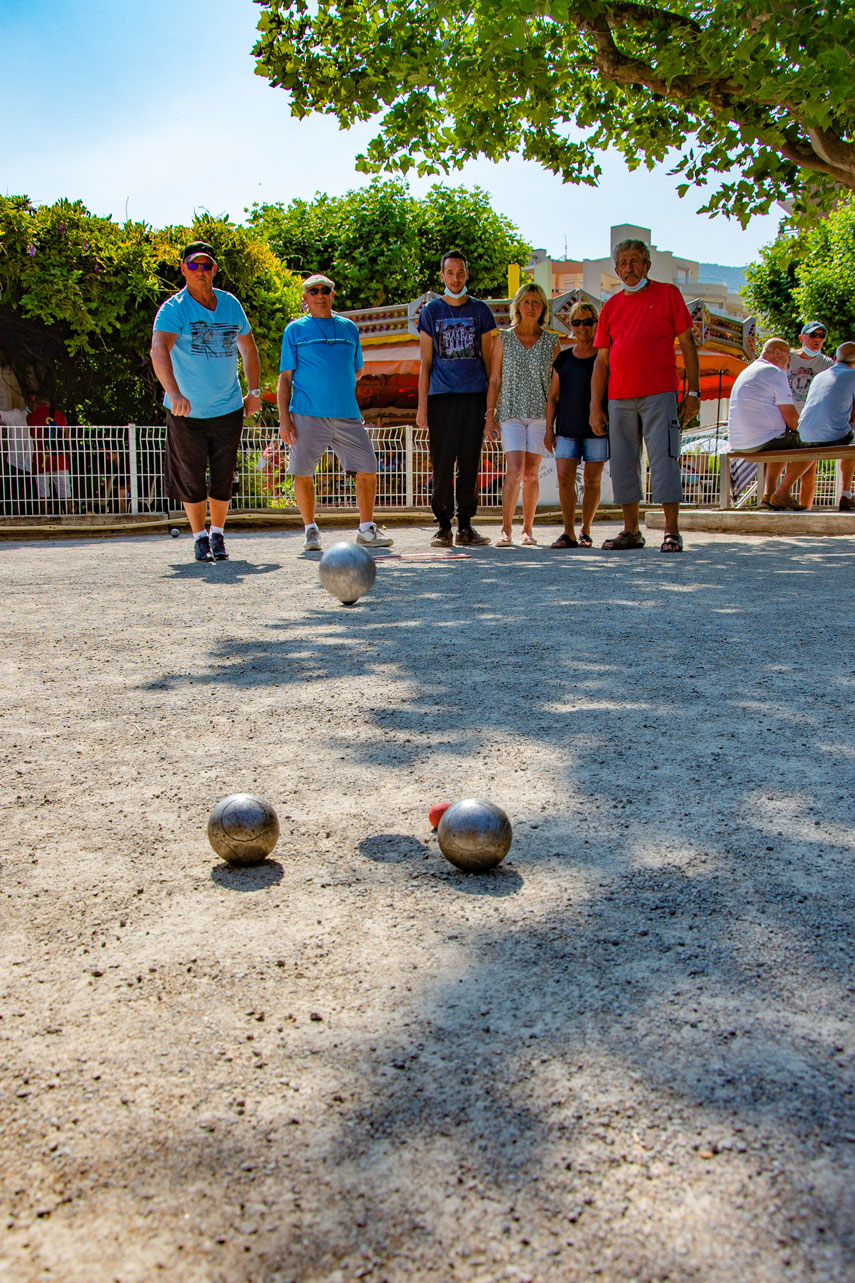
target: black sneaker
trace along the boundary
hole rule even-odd
[[[855,500],[851,497],[843,495],[840,499],[838,507],[840,512],[855,512]]]
[[[459,546],[485,546],[489,545],[491,541],[486,537],[480,534],[472,526],[466,526],[458,529],[455,542]]]
[[[194,552],[196,561],[205,562],[213,560],[211,552],[211,545],[209,537],[205,534],[194,540]]]
[[[211,534],[210,539],[210,548],[214,561],[227,560],[229,556],[227,552],[223,535],[217,532]]]
[[[450,527],[441,527],[434,535],[431,541],[431,546],[437,548],[448,548],[453,547],[454,540],[452,531]]]

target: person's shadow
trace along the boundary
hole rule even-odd
[[[192,561],[176,563],[169,567],[165,577],[169,579],[197,579],[202,577],[224,583],[238,583],[251,576],[271,573],[282,569],[282,563],[253,563],[246,561],[230,559],[224,562],[198,562]]]

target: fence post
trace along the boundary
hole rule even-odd
[[[131,505],[130,509],[132,514],[139,514],[139,491],[137,457],[137,436],[135,424],[127,424],[128,450],[131,496]]]
[[[410,422],[405,427],[405,506],[411,509],[414,505],[414,441],[413,426]]]

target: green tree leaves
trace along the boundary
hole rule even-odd
[[[705,208],[746,220],[783,198],[795,198],[797,213],[833,203],[841,188],[855,189],[855,83],[852,49],[855,0],[830,0],[799,9],[781,0],[675,0],[664,6],[622,0],[479,0],[466,7],[451,0],[261,0],[256,71],[289,92],[292,113],[300,118],[313,111],[335,116],[343,127],[381,115],[377,134],[358,163],[365,171],[444,173],[479,154],[498,159],[517,150],[573,183],[596,181],[596,151],[611,145],[633,166],[661,164],[671,148],[680,152],[676,171],[692,185],[711,189]],[[735,169],[741,177],[720,180]]]
[[[507,288],[507,265],[526,262],[531,249],[512,222],[492,209],[488,195],[482,189],[450,188],[437,183],[422,200],[412,196],[404,182],[376,180],[339,198],[318,194],[312,201],[296,200],[287,205],[254,205],[248,217],[251,229],[266,240],[286,266],[302,275],[321,270],[336,281],[336,307],[347,309],[405,302],[438,285],[440,256],[449,248],[460,248],[469,260],[473,293],[504,298]]]
[[[794,341],[806,320],[821,319],[829,329],[826,350],[831,352],[842,342],[855,339],[855,196],[841,202],[827,219],[817,220],[809,230],[782,236],[761,252],[759,261],[746,269],[745,296],[767,333],[775,333]]]

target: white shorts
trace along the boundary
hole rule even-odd
[[[55,494],[59,500],[69,500],[71,495],[70,482],[70,473],[66,470],[54,473],[37,474],[36,479],[37,492],[39,497],[46,498]]]
[[[542,456],[545,452],[544,440],[546,427],[546,419],[512,419],[500,423],[502,445],[505,452],[522,451]]]

